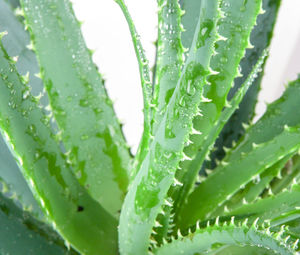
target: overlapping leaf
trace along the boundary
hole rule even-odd
[[[26,23],[31,33],[35,53],[36,53],[42,70],[41,75],[47,90],[53,112],[61,133],[57,134],[61,137],[66,151],[66,155],[79,182],[95,200],[99,201],[104,208],[117,217],[128,185],[128,175],[130,159],[129,154],[111,103],[107,95],[100,76],[96,67],[92,62],[91,57],[82,37],[78,22],[75,18],[70,2],[66,0],[47,1],[29,0],[21,1],[25,15]]]
[[[24,212],[14,204],[14,202],[7,198],[0,192],[0,220],[1,224],[0,233],[0,238],[1,242],[0,249],[0,254],[7,254],[22,255],[26,254],[63,255],[72,255],[79,254],[72,249],[68,250],[64,245],[64,241],[48,226],[43,223],[36,221],[28,212]]]
[[[227,95],[233,84],[234,79],[239,73],[239,64],[245,53],[246,48],[250,46],[249,38],[252,29],[256,21],[257,16],[261,11],[261,0],[255,1],[237,2],[233,0],[226,0],[221,3],[220,7],[223,13],[223,16],[219,23],[219,34],[224,37],[217,43],[215,55],[212,59],[211,67],[216,73],[208,78],[210,86],[205,87],[204,92],[205,101],[201,102],[199,107],[203,113],[194,120],[194,129],[202,132],[202,136],[191,136],[189,145],[184,150],[190,160],[186,160],[179,165],[183,170],[177,178],[184,184],[173,196],[175,200],[175,211],[178,215],[185,200],[192,188],[199,171],[213,144],[216,137],[215,133],[218,134],[214,128],[219,120],[221,114],[224,108],[231,107],[227,100]],[[207,32],[209,28],[209,20],[202,23],[203,34]]]
[[[108,212],[89,196],[86,190],[80,186],[70,167],[61,151],[60,145],[58,144],[50,127],[49,120],[49,116],[45,115],[38,105],[37,101],[29,92],[29,86],[24,83],[18,74],[13,62],[9,57],[1,44],[0,51],[0,124],[1,130],[5,135],[6,141],[10,146],[21,168],[23,173],[47,219],[60,234],[63,238],[79,251],[85,254],[93,254],[101,252],[104,254],[114,254],[117,250],[117,221]],[[110,240],[108,243],[106,239]]]
[[[272,233],[267,229],[261,228],[255,224],[248,226],[245,224],[235,224],[233,217],[231,222],[219,224],[216,220],[213,225],[202,228],[196,227],[196,230],[184,237],[178,235],[178,239],[166,244],[154,252],[158,255],[171,254],[177,255],[182,254],[188,255],[201,254],[223,254],[222,251],[218,253],[222,248],[230,246],[244,247],[246,252],[249,246],[259,247],[256,254],[260,254],[259,249],[261,249],[262,254],[266,254],[264,250],[270,250],[274,254],[286,254],[293,255],[295,246],[293,243],[288,243],[282,238],[276,237],[276,233]],[[243,252],[243,249],[239,249],[241,253],[239,254],[248,254]]]
[[[245,55],[240,64],[242,77],[237,78],[234,85],[229,94],[230,98],[242,84],[251,71],[252,66],[254,65],[261,54],[262,54],[263,50],[269,46],[272,38],[274,25],[276,20],[278,11],[282,0],[263,0],[263,10],[266,12],[257,17],[257,24],[251,32],[250,40],[253,48],[247,50]],[[258,76],[245,96],[239,107],[225,126],[216,143],[217,150],[212,153],[211,157],[213,161],[216,158],[220,160],[224,155],[223,147],[231,148],[233,141],[237,141],[245,131],[242,124],[245,123],[249,124],[254,115],[254,110],[257,100],[258,93],[260,89],[262,79],[264,72],[262,71]],[[214,167],[214,162],[208,167]]]
[[[24,30],[24,26],[15,16],[9,5],[5,1],[0,1],[0,32],[6,31],[10,33],[3,38],[3,44],[9,55],[12,57],[18,56],[16,65],[20,74],[24,75],[28,72],[31,73],[28,78],[34,94],[38,94],[42,87],[41,80],[34,76],[33,74],[39,71],[36,59],[34,55],[30,50],[25,47],[30,43],[29,36]],[[8,149],[2,137],[0,137],[0,176],[8,187],[11,193],[14,193],[25,208],[30,208],[34,215],[41,219],[43,218],[42,213],[33,197],[31,192],[14,159]],[[15,6],[15,2],[12,2],[13,6]]]
[[[204,1],[199,11],[203,14],[199,19],[189,57],[186,62],[181,77],[171,98],[163,118],[156,132],[149,151],[142,164],[140,170],[132,184],[124,202],[120,219],[119,237],[121,254],[146,254],[148,249],[151,230],[157,216],[161,210],[167,192],[173,182],[174,177],[179,161],[186,156],[182,153],[184,144],[188,139],[189,134],[192,132],[192,121],[194,117],[198,112],[197,107],[202,99],[201,94],[203,87],[206,83],[206,77],[211,74],[209,69],[210,61],[214,48],[214,44],[217,39],[216,23],[219,18],[219,1]],[[212,25],[208,33],[202,35],[200,23],[207,19],[211,20]]]
[[[184,209],[186,214],[182,214],[182,220],[192,222],[197,219],[203,219],[219,206],[223,205],[228,200],[243,186],[247,184],[251,179],[259,177],[259,174],[270,167],[284,157],[296,151],[300,144],[298,127],[289,129],[287,126],[299,126],[300,122],[299,116],[294,115],[294,109],[299,106],[300,84],[300,79],[291,83],[281,98],[269,106],[267,111],[261,119],[247,131],[245,135],[233,149],[229,151],[223,161],[213,173],[197,187],[190,197],[188,204]],[[224,176],[229,179],[225,182],[223,180]],[[291,130],[294,135],[288,135]],[[251,161],[252,154],[255,157]],[[249,160],[253,163],[245,163]],[[207,205],[205,199],[211,206]],[[287,135],[286,141],[284,137]],[[213,207],[210,203],[214,203]]]

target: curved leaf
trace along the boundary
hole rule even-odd
[[[43,214],[34,198],[32,193],[13,157],[9,151],[5,143],[0,136],[0,186],[2,182],[3,189],[4,187],[7,191],[16,196],[22,205],[23,208],[32,212],[33,215],[40,219],[44,218]]]
[[[300,171],[300,158],[299,153],[295,155],[294,155],[288,163],[285,168],[280,175],[276,176],[279,178],[274,179],[270,185],[270,189],[271,193],[276,194],[280,193],[282,191],[291,186],[294,182],[299,183]],[[264,195],[267,196],[267,195],[268,194]]]
[[[203,162],[206,156],[207,151],[212,148],[215,141],[225,124],[238,106],[241,101],[249,88],[253,83],[261,69],[261,66],[264,61],[265,56],[266,58],[266,53],[264,53],[254,67],[248,78],[246,79],[244,83],[239,89],[234,96],[229,102],[231,106],[224,109],[221,113],[218,120],[212,128],[202,145],[201,152],[197,154],[196,158],[192,161],[190,168],[195,170],[194,171],[189,172],[184,175],[180,179],[184,185],[179,189],[180,193],[174,195],[177,195],[176,200],[176,209],[178,214],[178,206],[184,201],[192,183],[192,181],[197,171],[195,171],[201,167],[197,164]]]
[[[151,120],[152,112],[151,108],[152,96],[152,84],[150,78],[150,72],[147,59],[145,53],[133,22],[129,12],[123,0],[116,0],[120,7],[123,12],[128,24],[130,31],[134,47],[138,62],[141,82],[142,86],[144,106],[143,113],[144,111],[144,128],[142,136],[134,161],[133,171],[130,174],[131,179],[134,179],[138,170],[140,167],[140,165],[148,151],[150,139],[150,136],[154,134],[151,129]]]
[[[169,0],[166,2],[162,0],[158,0],[158,38],[157,47],[156,66],[155,73],[152,117],[152,128],[154,135],[165,113],[168,104],[175,90],[178,81],[181,75],[181,71],[183,66],[184,50],[181,41],[181,34],[183,29],[181,24],[181,20],[183,12],[180,8],[177,0]],[[167,235],[169,225],[168,223],[171,209],[170,207],[165,209],[165,216],[158,219],[161,223],[163,227],[155,230],[158,234],[156,240],[158,236],[160,240]],[[200,5],[197,10],[200,11]]]
[[[161,210],[168,191],[174,180],[175,171],[177,170],[178,164],[185,156],[182,152],[184,144],[188,139],[189,134],[193,131],[192,126],[193,119],[198,112],[197,107],[202,99],[201,94],[203,87],[206,83],[206,77],[211,74],[209,68],[210,61],[217,36],[216,25],[219,18],[219,1],[203,1],[200,11],[204,14],[199,20],[197,31],[195,35],[192,49],[179,81],[167,107],[166,112],[151,143],[149,152],[142,164],[141,168],[133,182],[127,195],[121,212],[119,234],[120,250],[121,254],[131,255],[140,254],[147,254],[148,250],[150,234],[156,218]],[[200,29],[200,22],[206,19],[210,19],[212,23],[210,33],[203,35]]]
[[[177,0],[169,0],[166,2],[162,0],[158,0],[158,42],[157,49],[158,49],[156,65],[156,71],[154,88],[153,109],[153,132],[154,134],[162,119],[166,110],[166,107],[170,100],[176,87],[176,85],[181,75],[181,70],[183,66],[183,47],[181,43],[181,34],[182,30],[181,23],[182,10],[181,10]],[[199,6],[198,10],[200,10]]]
[[[256,178],[251,181],[243,188],[235,194],[227,201],[225,202],[223,206],[219,208],[214,211],[214,215],[222,215],[224,211],[226,212],[231,211],[238,208],[242,206],[246,203],[252,203],[261,198],[260,196],[270,184],[273,179],[280,174],[281,171],[284,167],[287,161],[292,157],[293,153],[291,153],[280,160],[270,167],[265,170],[260,174],[259,178]]]
[[[267,198],[261,199],[254,203],[250,204],[246,204],[237,209],[232,211],[229,213],[225,213],[225,215],[233,215],[237,216],[241,215],[248,218],[250,222],[258,218],[260,223],[267,221],[271,222],[271,226],[275,225],[282,224],[289,220],[287,216],[286,218],[284,214],[288,214],[293,211],[298,210],[298,218],[299,216],[299,212],[298,208],[300,208],[300,185],[293,185],[290,191],[282,192],[276,195],[273,195]]]
[[[72,173],[70,165],[66,164],[65,155],[62,154],[59,143],[55,140],[49,123],[50,117],[44,114],[42,110],[38,107],[37,100],[28,93],[29,86],[24,84],[20,78],[11,59],[8,56],[1,43],[0,53],[0,126],[7,142],[10,146],[34,195],[46,216],[48,220],[67,242],[84,254],[113,254],[117,253],[117,221],[104,209],[94,200],[90,197],[84,188],[80,186],[76,178]]]
[[[271,165],[288,154],[297,151],[300,147],[300,128],[290,128],[286,127],[284,131],[269,141],[258,145],[254,145],[253,149],[247,153],[227,162],[223,166],[221,165],[203,182],[197,187],[189,197],[186,205],[185,205],[179,218],[179,224],[181,228],[185,228],[199,220],[209,219],[213,215],[213,211],[219,206],[220,206],[239,190],[241,185],[244,185]],[[225,177],[227,181],[223,181]]]
[[[119,125],[97,69],[92,61],[81,34],[79,24],[75,18],[71,5],[68,0],[43,1],[37,0],[23,0],[21,3],[25,14],[25,18],[42,71],[41,75],[49,95],[50,104],[61,132],[60,135],[73,170],[80,183],[95,200],[99,201],[104,208],[117,217],[125,194],[127,190],[129,165],[130,161],[129,154]]]
[[[30,41],[29,35],[25,32],[23,24],[16,18],[13,12],[6,2],[0,0],[0,32],[6,31],[10,33],[3,38],[3,44],[8,53],[11,57],[18,56],[16,66],[20,74],[24,75],[28,72],[30,72],[29,81],[33,93],[38,94],[43,86],[41,80],[34,76],[33,74],[38,72],[39,70],[35,55],[30,50],[26,48]],[[43,219],[44,217],[29,188],[16,163],[0,134],[0,178],[8,185],[11,192],[15,193],[19,200],[25,208],[30,208],[33,214],[40,219]]]
[[[198,105],[202,112],[202,116],[198,116],[194,121],[194,129],[202,131],[202,136],[192,136],[190,144],[183,150],[191,160],[186,160],[179,165],[183,170],[178,178],[184,185],[173,195],[175,202],[175,213],[178,214],[182,207],[195,182],[199,171],[206,157],[209,153],[211,146],[203,146],[211,132],[218,121],[223,109],[230,106],[227,101],[227,95],[233,84],[234,79],[238,74],[239,63],[243,56],[247,47],[249,47],[249,41],[250,33],[255,23],[257,16],[261,9],[261,0],[249,1],[224,0],[221,4],[221,8],[223,16],[219,23],[219,32],[223,40],[218,41],[216,47],[216,53],[212,59],[211,68],[217,73],[209,77],[208,81],[211,85],[204,88],[204,96],[207,100]],[[205,27],[209,22],[207,21],[201,25]]]
[[[273,30],[277,15],[281,2],[281,0],[263,0],[263,9],[265,13],[257,17],[257,24],[254,28],[251,33],[250,39],[253,49],[248,49],[245,56],[242,60],[240,65],[241,67],[241,72],[243,76],[235,80],[235,84],[229,94],[230,98],[242,84],[251,71],[252,67],[256,62],[262,53],[270,44],[273,33]],[[245,96],[239,107],[225,126],[216,143],[217,150],[211,154],[212,162],[216,158],[220,160],[224,157],[224,152],[223,147],[231,148],[233,141],[237,141],[243,134],[245,131],[242,125],[244,123],[249,123],[252,119],[254,115],[254,110],[257,99],[258,91],[259,93],[262,77],[265,72],[261,72]],[[213,163],[210,167],[214,167]]]
[[[184,15],[182,17],[182,23],[184,30],[182,33],[181,37],[182,39],[182,43],[185,48],[189,49],[192,43],[195,32],[197,25],[200,13],[199,11],[201,4],[201,0],[179,0],[180,5],[182,10],[184,11]]]
[[[168,255],[170,254],[175,255],[180,254],[191,255],[204,253],[206,254],[223,246],[230,245],[234,245],[247,248],[248,245],[270,250],[275,254],[282,254],[294,255],[294,248],[292,244],[286,243],[284,239],[278,238],[275,233],[271,233],[268,229],[259,228],[256,224],[249,227],[245,224],[237,226],[233,221],[229,224],[220,225],[217,221],[213,226],[209,226],[205,228],[197,228],[194,232],[185,237],[179,236],[177,240],[173,240],[171,243],[167,243],[161,247],[157,248],[155,252],[156,255]]]
[[[215,206],[214,211],[218,207],[224,204],[224,202],[230,199],[232,195],[251,180],[255,176],[251,174],[242,183],[236,179],[228,176],[224,172],[226,168],[230,168],[231,162],[235,165],[250,159],[246,155],[260,149],[258,145],[272,143],[272,139],[274,142],[277,136],[283,132],[285,125],[292,126],[300,125],[300,116],[294,114],[294,109],[299,108],[300,86],[300,78],[297,81],[291,82],[282,97],[270,105],[268,107],[267,111],[261,119],[257,123],[247,130],[246,134],[232,150],[229,150],[227,155],[222,162],[226,166],[219,165],[212,175],[217,176],[226,176],[230,182],[222,182],[225,186],[232,182],[235,179],[236,181],[234,185],[237,189],[233,192],[230,192],[226,194],[223,201],[219,201]],[[200,195],[202,188],[207,185],[206,180],[203,181],[194,192],[194,199],[201,202]],[[256,169],[257,173],[258,174],[278,161],[280,157],[266,164],[265,167],[261,166]],[[217,196],[218,190],[215,182],[213,183],[211,187],[213,193]],[[201,209],[209,210],[207,207],[197,202],[195,203],[203,208]],[[281,152],[283,157],[289,154],[289,150]],[[250,163],[246,168],[240,168],[243,169],[248,169],[254,164]],[[255,164],[259,164],[258,159],[255,159]],[[294,141],[295,145],[300,141]],[[242,174],[247,174],[245,170]],[[197,199],[195,194],[199,194]],[[206,199],[211,195],[206,195]],[[193,205],[190,203],[189,208]]]
[[[236,246],[222,246],[222,247],[218,249],[211,252],[212,253],[207,253],[207,255],[242,255],[240,254],[247,255],[274,255],[274,253],[273,251],[266,248],[261,247],[249,246],[242,247]]]

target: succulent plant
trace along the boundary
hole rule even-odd
[[[298,254],[298,242],[300,235],[300,115],[296,113],[300,106],[300,78],[288,84],[282,96],[267,107],[267,111],[257,122],[253,122],[254,112],[273,29],[281,0],[158,0],[158,33],[156,62],[152,76],[135,26],[123,0],[115,0],[122,10],[127,20],[138,62],[144,101],[144,129],[137,153],[132,155],[122,133],[122,127],[114,112],[113,105],[106,92],[103,79],[92,59],[92,52],[86,46],[69,0],[20,0],[0,0],[0,128],[2,136],[0,143],[0,224],[0,254],[50,254],[122,255],[165,254]]]

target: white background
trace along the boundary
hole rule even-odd
[[[128,142],[134,152],[138,144],[142,130],[143,117],[142,112],[142,94],[139,79],[138,67],[127,24],[118,5],[112,0],[72,0],[75,12],[79,20],[84,22],[82,28],[84,37],[89,48],[95,50],[94,61],[99,67],[100,71],[106,80],[106,87],[110,96],[114,102],[114,106],[118,117],[124,124],[124,132]],[[265,76],[263,80],[263,88],[259,97],[259,103],[257,109],[258,117],[262,114],[265,109],[265,103],[270,102],[279,97],[283,90],[283,85],[289,80],[295,79],[297,72],[300,73],[300,0],[282,0],[282,4],[275,29],[269,57],[265,71]],[[156,0],[127,0],[126,3],[132,16],[138,31],[141,36],[142,42],[151,66],[153,66],[155,53],[155,49],[153,43],[156,40],[157,34]]]

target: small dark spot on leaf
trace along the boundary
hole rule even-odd
[[[77,211],[78,212],[82,212],[84,209],[84,207],[79,205],[78,204]]]

